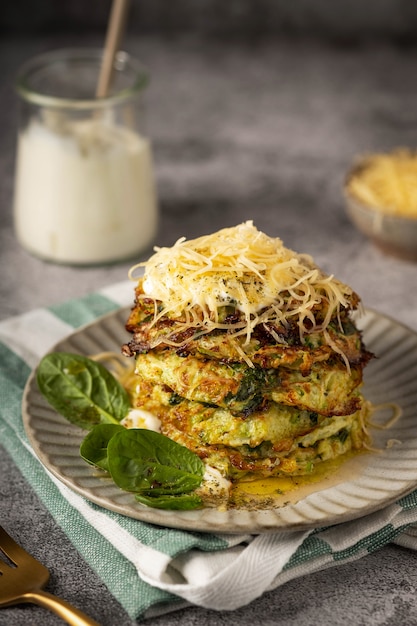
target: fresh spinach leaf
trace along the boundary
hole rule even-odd
[[[128,393],[105,367],[99,363],[81,355],[59,352],[46,355],[40,362],[37,373],[37,381],[39,389],[53,408],[71,422],[85,429],[89,429],[93,426],[100,423],[119,423],[126,415],[130,408],[130,403]]]
[[[107,450],[110,439],[120,430],[124,430],[123,426],[115,424],[100,424],[93,427],[83,440],[80,447],[80,453],[82,458],[89,463],[107,471],[109,471]]]
[[[107,450],[109,470],[114,481],[121,489],[150,497],[184,494],[189,493],[200,486],[204,473],[204,464],[196,454],[165,436],[159,433],[143,429],[126,429],[115,434],[109,441]]]
[[[202,507],[203,503],[202,499],[195,494],[186,494],[174,496],[165,495],[157,497],[149,497],[137,494],[136,494],[134,499],[145,505],[154,508],[174,510],[190,510]]]

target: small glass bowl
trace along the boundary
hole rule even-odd
[[[369,156],[357,161],[347,175],[344,185],[344,193],[347,213],[351,220],[358,230],[364,234],[379,248],[384,252],[406,260],[417,261],[417,211],[415,218],[401,215],[388,211],[382,206],[373,206],[369,203],[363,201],[352,189],[352,181],[363,178],[367,168],[371,166],[373,157]],[[417,191],[417,168],[416,170],[416,193]]]

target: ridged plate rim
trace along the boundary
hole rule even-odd
[[[142,506],[134,500],[133,495],[120,490],[109,480],[103,478],[79,457],[79,445],[86,432],[69,423],[49,406],[37,388],[36,379],[37,366],[32,372],[25,387],[22,403],[23,422],[30,444],[42,464],[57,478],[75,492],[104,508],[141,521],[166,527],[203,532],[226,533],[256,533],[308,529],[336,524],[358,518],[381,509],[413,491],[417,486],[417,333],[391,318],[369,309],[356,321],[362,330],[366,347],[378,356],[365,369],[364,395],[374,403],[394,402],[402,408],[402,417],[387,431],[376,431],[373,435],[374,443],[382,452],[368,455],[359,475],[327,488],[319,484],[317,490],[302,499],[268,510],[236,510],[220,511],[208,508],[194,511],[165,511]],[[131,307],[124,307],[104,316],[72,333],[53,347],[50,351],[66,351],[89,355],[103,351],[120,351],[120,346],[129,338],[124,326]],[[387,440],[396,440],[396,444],[386,450]]]

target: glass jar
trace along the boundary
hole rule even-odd
[[[143,97],[148,77],[139,64],[126,53],[117,53],[110,90],[105,98],[95,98],[95,92],[102,60],[102,50],[72,49],[46,53],[31,60],[24,65],[17,79],[17,89],[19,96],[19,126],[16,167],[14,210],[16,236],[23,247],[36,256],[56,263],[85,265],[109,263],[133,258],[150,246],[156,234],[158,213],[150,142],[143,133]]]

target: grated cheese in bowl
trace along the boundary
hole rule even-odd
[[[348,214],[355,226],[375,243],[382,251],[407,260],[417,261],[417,152],[402,148],[386,154],[369,155],[357,160],[347,177],[344,188]]]
[[[417,154],[405,149],[398,149],[389,154],[375,154],[364,158],[353,171],[348,179],[346,187],[347,192],[366,205],[387,214],[417,219]]]

